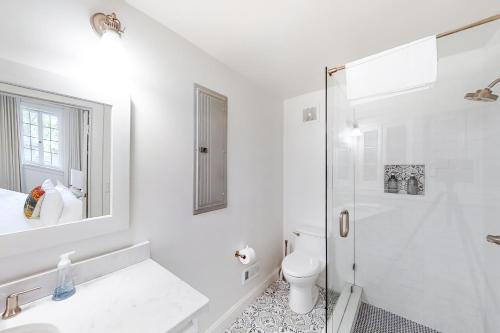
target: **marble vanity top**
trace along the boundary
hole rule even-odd
[[[77,286],[77,291],[75,295],[66,300],[58,302],[52,301],[51,297],[47,297],[22,306],[23,311],[17,316],[7,320],[0,320],[0,330],[32,323],[41,323],[52,324],[62,333],[163,333],[175,330],[197,315],[208,305],[208,299],[164,268],[152,260],[149,259]]]

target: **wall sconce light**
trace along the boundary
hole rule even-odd
[[[98,73],[105,72],[108,74],[106,82],[107,87],[114,87],[106,89],[119,91],[129,89],[128,84],[128,70],[129,68],[126,53],[123,47],[121,38],[124,31],[121,21],[117,17],[115,13],[105,14],[98,12],[90,17],[90,23],[93,29],[100,38],[96,48],[91,57],[91,73]]]
[[[107,15],[102,13],[97,13],[91,16],[91,24],[94,30],[98,35],[102,37],[104,35],[108,32],[113,32],[120,36],[124,33],[124,29],[120,21],[117,17],[115,13]]]

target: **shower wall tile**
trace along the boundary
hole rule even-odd
[[[407,182],[411,175],[415,173],[418,183],[418,195],[425,195],[425,165],[420,165],[412,164],[410,165],[384,165],[384,192],[389,193],[388,186],[388,181],[392,174],[394,174],[398,181],[398,185],[399,189],[398,194],[407,194]]]
[[[377,108],[367,106],[355,110],[361,129],[378,129],[378,180],[372,183],[364,182],[361,174],[356,183],[356,242],[356,283],[363,286],[364,299],[368,303],[442,332],[500,332],[497,307],[493,302],[500,299],[500,289],[485,284],[487,280],[500,278],[500,268],[489,264],[486,270],[482,263],[498,262],[500,253],[486,243],[485,234],[498,232],[498,218],[500,214],[500,179],[497,175],[500,168],[500,152],[496,148],[500,139],[500,116],[498,105],[471,103],[469,109],[440,108],[440,98],[424,108],[421,103],[424,99],[407,95]],[[392,170],[401,173],[413,165],[424,165],[423,195],[388,194],[383,191]],[[408,129],[406,141],[395,135],[387,135],[387,129],[403,125]],[[362,171],[366,161],[360,156],[358,169]],[[400,142],[404,142],[404,151],[398,149]],[[401,99],[409,99],[407,104],[401,105]]]

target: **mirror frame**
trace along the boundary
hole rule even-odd
[[[74,80],[49,72],[0,58],[0,92],[2,92],[65,103],[84,105],[88,103],[97,103],[111,106],[111,215],[98,217],[7,234],[0,235],[0,258],[21,254],[117,232],[127,230],[130,225],[130,146],[131,106],[130,95],[125,91],[112,91],[109,84],[101,86],[97,84],[98,78],[92,82]],[[107,81],[104,74],[101,81]]]

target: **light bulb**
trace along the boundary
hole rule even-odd
[[[100,41],[100,45],[99,56],[103,63],[104,67],[114,72],[120,72],[125,69],[124,54],[122,42],[120,36],[115,31],[107,30],[102,36]]]
[[[362,136],[362,133],[357,124],[355,124],[352,129],[351,134],[352,137],[357,137]]]
[[[129,72],[128,67],[128,62],[126,59],[126,54],[124,50],[121,38],[117,32],[111,30],[107,30],[103,34],[99,43],[99,47],[97,51],[97,68],[103,77],[103,81],[106,85],[115,87],[113,89],[125,89],[128,85],[128,76]]]

